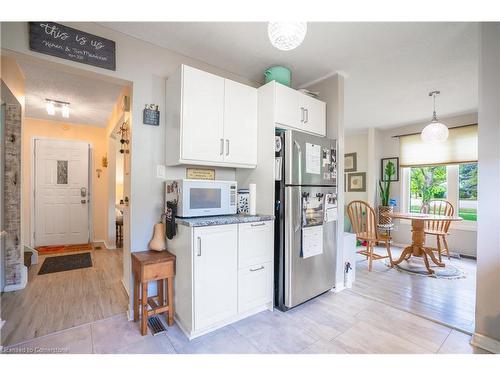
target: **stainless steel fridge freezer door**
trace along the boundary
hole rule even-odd
[[[303,193],[308,193],[310,197],[315,198],[317,194],[336,193],[336,189],[328,187],[308,187],[290,186],[285,188],[285,200],[287,209],[285,219],[285,293],[284,298],[285,306],[289,308],[293,307],[333,288],[335,283],[336,231],[336,222],[323,222],[323,250],[322,254],[306,258],[302,257],[302,228],[307,221],[303,218],[302,200]]]
[[[285,185],[336,185],[336,141],[325,137],[321,137],[291,130],[285,133],[285,145],[286,149],[285,162]]]

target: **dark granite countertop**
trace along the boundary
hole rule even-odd
[[[206,217],[184,218],[175,218],[176,224],[194,227],[234,224],[243,223],[265,221],[273,221],[275,216],[269,215],[252,215],[236,214],[234,215],[230,215],[212,216]]]

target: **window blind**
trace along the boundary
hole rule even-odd
[[[473,125],[449,129],[449,136],[446,141],[437,143],[427,143],[421,140],[420,134],[405,135],[400,137],[400,163],[401,167],[425,166],[430,165],[445,165],[472,162],[477,162],[478,158],[477,124]]]

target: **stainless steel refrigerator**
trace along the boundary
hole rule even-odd
[[[336,236],[337,216],[337,166],[336,141],[325,137],[316,136],[293,130],[276,130],[275,171],[275,306],[281,310],[286,311],[333,288],[335,283],[335,265],[337,242]]]

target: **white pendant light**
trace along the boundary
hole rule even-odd
[[[421,135],[421,139],[425,142],[444,142],[448,138],[449,132],[447,126],[439,121],[436,114],[436,107],[435,102],[436,96],[440,94],[440,91],[433,91],[428,94],[433,97],[434,107],[433,116],[431,122],[422,130]]]
[[[286,51],[291,50],[299,46],[303,41],[307,32],[307,22],[268,22],[268,34],[271,44],[275,47],[280,50]]]
[[[55,115],[55,106],[53,101],[48,101],[47,99],[46,104],[46,110],[48,114],[52,116]]]

